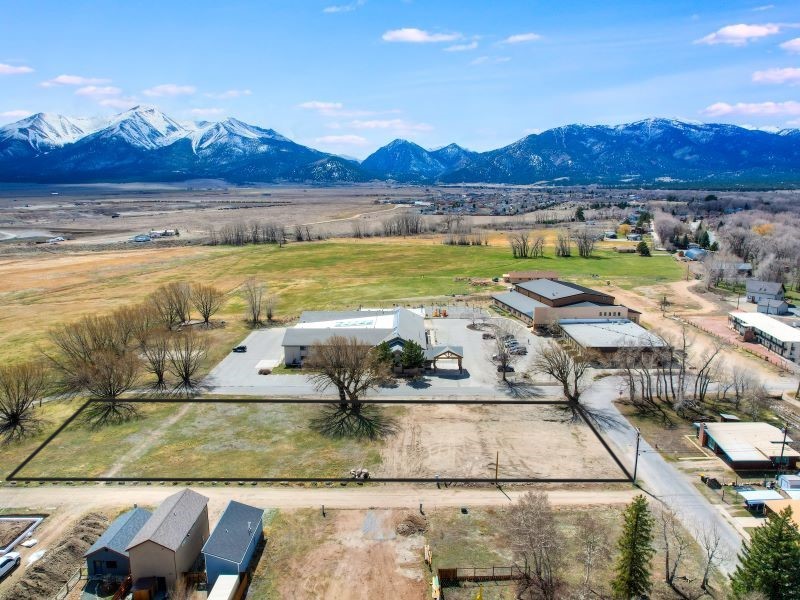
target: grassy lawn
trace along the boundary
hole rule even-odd
[[[347,477],[350,469],[360,467],[372,468],[379,463],[381,443],[328,438],[309,429],[309,418],[320,409],[312,405],[214,403],[208,404],[186,403],[175,404],[155,402],[140,404],[140,418],[122,424],[93,429],[79,420],[73,423],[58,436],[21,472],[19,476],[107,476],[111,474],[124,477],[240,477],[244,479],[258,477]]]
[[[6,258],[0,261],[0,300],[5,308],[0,315],[0,360],[15,360],[47,346],[47,329],[89,313],[102,313],[122,305],[143,300],[156,286],[175,280],[200,281],[214,284],[233,293],[218,317],[227,321],[226,327],[211,332],[222,349],[245,335],[242,300],[234,292],[244,279],[253,275],[267,282],[272,292],[279,294],[278,317],[292,317],[307,309],[326,309],[414,302],[451,295],[487,292],[487,288],[471,285],[466,277],[491,278],[511,270],[556,270],[565,278],[596,286],[605,281],[627,288],[680,280],[683,271],[669,255],[646,258],[600,248],[593,259],[555,258],[550,247],[544,259],[513,260],[505,243],[486,247],[443,246],[438,238],[327,241],[284,246],[214,247],[188,247]]]

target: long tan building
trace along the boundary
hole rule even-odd
[[[541,279],[515,284],[513,291],[495,294],[493,300],[496,306],[510,313],[529,325],[538,328],[554,325],[565,319],[626,319],[638,324],[640,313],[623,305],[616,304],[614,296],[573,283],[558,280]]]

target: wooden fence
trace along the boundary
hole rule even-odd
[[[441,568],[437,569],[438,578],[441,586],[456,585],[462,582],[478,582],[501,581],[509,581],[523,579],[526,577],[526,573],[518,567],[514,566],[493,566],[489,567],[469,567]]]
[[[52,600],[64,600],[71,591],[84,579],[82,569],[78,569],[71,575],[67,581],[54,596]]]

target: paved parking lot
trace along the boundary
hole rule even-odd
[[[427,374],[421,381],[411,382],[401,379],[393,386],[381,388],[370,393],[370,397],[389,397],[441,399],[479,397],[506,397],[508,393],[506,386],[500,382],[491,355],[495,353],[494,340],[483,340],[481,331],[467,329],[472,319],[439,318],[426,321],[435,344],[461,346],[464,350],[463,373],[459,374],[456,361],[440,361],[437,374]],[[209,391],[216,394],[250,396],[299,397],[336,396],[330,389],[320,394],[303,374],[259,375],[255,366],[262,360],[282,360],[281,342],[285,328],[271,328],[252,332],[241,343],[249,346],[246,353],[231,353],[212,370],[206,381]],[[532,334],[519,321],[507,320],[514,327],[518,341],[528,348],[528,355],[520,357],[514,365],[518,372],[527,370],[530,360],[544,340]]]

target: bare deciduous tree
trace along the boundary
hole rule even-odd
[[[556,527],[555,515],[545,493],[529,491],[510,507],[505,516],[505,529],[509,537],[517,568],[525,575],[519,583],[517,598],[555,600],[561,586],[560,572],[563,561],[563,545]]]
[[[570,257],[571,255],[572,240],[569,232],[565,230],[559,232],[557,235],[555,251],[557,257]]]
[[[149,296],[148,300],[158,316],[161,323],[165,328],[171,330],[188,321],[191,302],[191,286],[183,282],[172,282],[158,288]]]
[[[198,385],[197,374],[207,355],[207,341],[205,337],[191,331],[174,337],[170,341],[168,360],[168,371],[177,378],[178,382],[174,389],[189,393],[196,389]]]
[[[669,586],[674,588],[678,572],[691,547],[691,540],[682,527],[677,515],[674,511],[666,506],[661,506],[656,512],[657,531],[659,535],[664,556],[664,580]]]
[[[590,258],[594,250],[597,234],[588,228],[582,228],[575,233],[574,237],[580,258]]]
[[[509,242],[512,252],[512,256],[515,258],[529,258],[531,255],[531,250],[529,233],[525,231],[516,232],[509,235]]]
[[[26,362],[26,363],[7,365],[0,368],[0,438],[4,443],[8,443],[19,440],[38,431],[41,425],[41,420],[36,413],[36,402],[40,404],[48,388],[48,379],[46,370],[42,362]]]
[[[593,589],[593,577],[595,568],[601,560],[609,555],[609,533],[600,521],[595,516],[588,513],[581,513],[577,521],[575,535],[578,557],[583,568],[583,576],[577,595],[577,600],[585,600],[600,596]]]
[[[494,343],[492,346],[493,353],[491,359],[501,373],[502,381],[507,382],[507,372],[512,369],[517,360],[518,356],[513,353],[513,348],[507,343],[514,338],[514,329],[506,319],[495,319],[492,324],[492,329],[495,336]]]
[[[224,292],[213,286],[204,284],[195,284],[191,290],[191,298],[193,306],[200,314],[203,319],[204,325],[209,326],[211,317],[221,308],[225,296]]]
[[[265,299],[266,301],[267,287],[263,282],[259,282],[255,277],[250,277],[242,284],[242,291],[247,308],[247,320],[252,326],[256,327],[262,324],[263,320]]]
[[[132,351],[119,354],[107,350],[95,353],[92,362],[82,366],[83,370],[84,390],[94,402],[88,405],[82,414],[83,419],[95,427],[122,422],[133,418],[137,413],[136,406],[120,397],[135,387],[138,381],[141,365],[139,358]]]
[[[384,415],[381,409],[371,405],[364,405],[361,400],[363,394],[385,382],[390,374],[386,361],[380,359],[375,349],[355,338],[334,336],[325,341],[312,345],[303,366],[313,371],[308,376],[317,390],[322,391],[333,386],[338,392],[339,404],[330,410],[325,409],[312,423],[312,427],[325,435],[374,438],[382,437],[394,431],[396,423]]]
[[[579,408],[581,396],[586,386],[585,378],[586,372],[591,364],[590,356],[584,352],[571,352],[567,350],[554,340],[550,340],[540,351],[532,362],[532,367],[536,372],[550,376],[561,385],[564,398],[571,406],[573,420],[580,420]]]
[[[162,391],[166,389],[166,375],[168,368],[168,363],[170,352],[170,338],[163,332],[157,331],[150,334],[141,344],[141,349],[144,360],[145,370],[154,375],[156,379],[152,386],[155,391]]]
[[[696,537],[702,549],[704,558],[703,573],[701,584],[701,589],[707,591],[712,570],[718,567],[726,558],[724,547],[722,545],[720,532],[716,525],[705,523],[697,533]]]

